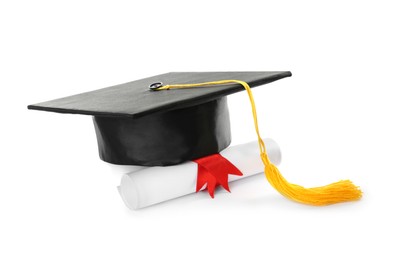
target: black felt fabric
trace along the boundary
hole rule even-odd
[[[155,166],[162,166],[178,164],[185,161],[188,161],[219,152],[226,148],[230,144],[231,140],[230,122],[226,96],[200,105],[178,109],[137,118],[121,117],[110,117],[94,116],[94,124],[97,136],[100,159],[113,164]]]
[[[169,84],[198,83],[210,81],[234,79],[245,81],[252,87],[261,85],[291,76],[289,71],[281,72],[173,72],[147,78],[126,83],[93,91],[28,106],[29,109],[33,109],[63,113],[83,114],[97,116],[113,116],[132,117],[134,118],[158,112],[163,112],[192,106],[208,102],[230,94],[244,90],[241,85],[233,84],[222,86],[216,86],[201,88],[182,89],[161,91],[151,91],[149,88],[150,84],[161,81],[164,85]]]

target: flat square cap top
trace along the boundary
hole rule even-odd
[[[138,117],[155,113],[160,112],[183,108],[204,103],[231,94],[244,90],[243,86],[236,84],[231,84],[218,86],[171,90],[153,91],[148,88],[152,83],[161,82],[165,85],[178,84],[198,83],[221,80],[239,80],[247,82],[252,87],[258,86],[291,76],[291,72],[287,71],[280,72],[173,72],[147,78],[97,90],[28,106],[29,109],[49,111],[63,113],[81,114],[99,116],[109,116]]]

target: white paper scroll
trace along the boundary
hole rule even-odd
[[[197,176],[197,164],[192,161],[173,166],[157,167],[149,167],[130,173],[124,175],[118,188],[123,200],[128,207],[132,209],[137,209],[142,208],[165,201],[180,197],[188,194],[195,193]],[[264,172],[264,166],[259,156],[259,150],[257,142],[251,142],[245,144],[229,147],[219,153],[239,169],[244,174],[241,176],[229,175],[229,182]],[[280,163],[281,159],[281,154],[280,149],[277,143],[271,139],[265,139],[264,141],[271,161],[276,165]]]

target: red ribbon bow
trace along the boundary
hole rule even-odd
[[[198,164],[198,171],[196,188],[196,192],[201,190],[206,183],[207,189],[211,197],[214,198],[214,192],[216,187],[220,185],[230,193],[228,182],[228,175],[230,174],[239,176],[243,175],[238,168],[225,158],[219,154],[214,154],[209,156],[208,156],[194,160],[192,160]]]

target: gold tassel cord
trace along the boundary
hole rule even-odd
[[[265,145],[260,135],[257,116],[256,107],[251,88],[246,82],[238,80],[221,80],[217,81],[191,84],[181,84],[167,85],[160,87],[154,90],[160,90],[179,89],[197,87],[206,87],[218,85],[233,84],[239,84],[243,86],[247,92],[251,105],[255,129],[257,135],[261,159],[265,166],[265,175],[270,184],[279,192],[286,197],[297,202],[317,206],[321,206],[333,204],[341,202],[353,201],[358,200],[362,197],[362,193],[359,187],[355,186],[350,180],[342,180],[325,186],[308,188],[288,182],[281,174],[278,168],[274,164],[270,162]]]

